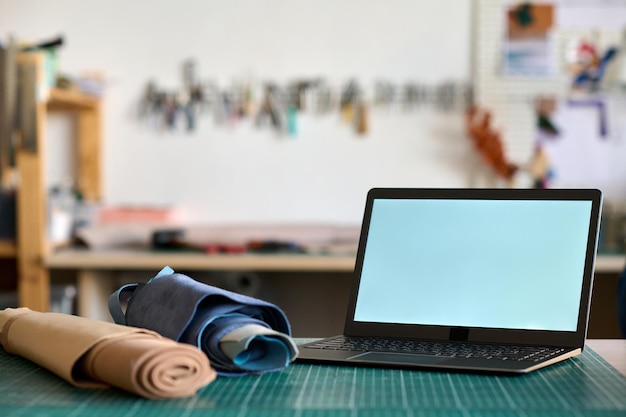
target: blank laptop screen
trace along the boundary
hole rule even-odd
[[[517,329],[576,331],[592,206],[591,201],[529,200],[376,199],[373,204],[354,315],[355,321],[368,322]]]

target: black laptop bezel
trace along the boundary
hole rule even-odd
[[[450,341],[462,341],[488,343],[508,343],[583,348],[586,337],[591,298],[602,200],[601,190],[593,189],[511,189],[405,188],[374,188],[368,191],[355,266],[353,283],[345,323],[344,334],[349,336],[388,337]],[[496,200],[575,200],[590,201],[592,205],[583,277],[582,293],[579,307],[580,313],[576,332],[461,327],[358,322],[353,320],[356,306],[356,296],[359,288],[373,204],[376,199],[473,199]]]

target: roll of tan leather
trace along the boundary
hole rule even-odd
[[[193,346],[176,342],[162,337],[155,332],[61,313],[39,313],[26,308],[10,309],[0,310],[0,342],[6,351],[23,357],[49,370],[77,387],[88,388],[100,388],[114,386],[150,399],[185,397],[193,396],[198,390],[215,379],[216,375],[205,354]]]

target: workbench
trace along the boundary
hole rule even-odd
[[[3,417],[64,417],[87,416],[135,417],[206,416],[212,415],[241,417],[288,416],[436,416],[440,417],[483,416],[626,416],[626,340],[590,340],[582,355],[527,375],[507,376],[374,368],[339,367],[304,364],[292,364],[280,372],[262,375],[233,378],[220,377],[191,398],[153,401],[142,399],[117,389],[91,390],[78,389],[51,373],[19,357],[7,354],[0,348],[0,412]]]

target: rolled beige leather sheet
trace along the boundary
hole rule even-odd
[[[0,342],[7,352],[21,356],[51,371],[75,386],[83,388],[103,388],[113,386],[150,399],[189,397],[216,378],[216,373],[205,354],[194,346],[175,342],[149,330],[126,326],[60,313],[39,313],[26,308],[0,310]]]

